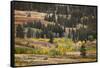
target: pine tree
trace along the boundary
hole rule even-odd
[[[16,37],[20,38],[24,38],[24,27],[23,29],[22,25],[18,24],[16,28]]]
[[[32,32],[31,28],[28,28],[27,34],[27,38],[31,38],[32,36]]]

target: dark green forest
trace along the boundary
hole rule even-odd
[[[33,33],[32,28],[40,29],[39,30],[41,31],[37,31],[36,34],[36,38],[44,38],[44,34],[46,37],[47,38],[51,38],[51,39],[55,37],[64,37],[64,34],[66,30],[66,28],[72,28],[68,30],[69,34],[68,37],[73,39],[74,41],[77,40],[92,40],[97,38],[97,7],[95,6],[90,6],[74,5],[57,4],[51,3],[53,4],[45,3],[39,3],[23,2],[15,2],[14,5],[14,9],[16,10],[29,11],[33,11],[45,13],[47,14],[44,18],[44,20],[55,23],[53,24],[47,24],[47,26],[44,25],[43,22],[39,21],[30,21],[26,24],[20,25],[19,23],[16,28],[16,33],[17,37],[24,38],[25,32],[24,33],[24,28],[28,28],[27,31],[27,37],[30,38],[32,37],[32,31]],[[28,15],[30,17],[31,15],[32,14]],[[59,34],[59,36],[56,35]],[[74,29],[75,27],[75,31]],[[55,32],[55,36],[54,34]]]

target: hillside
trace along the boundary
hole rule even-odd
[[[25,11],[15,10],[15,24],[19,24],[24,23],[30,21],[39,20],[44,21],[44,17],[46,14],[47,13],[43,13],[32,11]],[[28,17],[28,13],[32,14],[31,15],[31,17]],[[47,22],[47,21],[46,20],[46,22]]]

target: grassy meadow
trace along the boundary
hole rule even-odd
[[[87,48],[86,50],[87,52],[87,57],[81,57],[80,54],[80,45],[82,45],[82,41],[79,41],[75,43],[70,39],[62,38],[54,38],[54,43],[52,44],[48,42],[50,40],[48,39],[38,38],[22,39],[16,38],[15,53],[15,58],[16,58],[15,60],[16,66],[21,66],[19,65],[23,66],[28,65],[48,64],[52,64],[67,63],[81,62],[85,62],[96,61],[96,43],[92,43],[88,41],[86,44]],[[91,46],[88,45],[91,44]],[[91,41],[94,42],[96,41]],[[27,44],[28,43],[30,44]]]

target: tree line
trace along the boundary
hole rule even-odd
[[[28,38],[32,37],[32,36],[33,30],[37,30],[37,29],[41,30],[39,31],[34,32],[36,33],[36,37],[39,38],[39,37],[44,38],[45,35],[47,39],[48,38],[52,35],[53,37],[53,33],[58,34],[59,34],[58,37],[63,37],[63,34],[65,30],[63,29],[65,28],[61,28],[63,27],[57,24],[47,24],[47,26],[45,26],[45,24],[43,22],[39,21],[35,21],[33,22],[29,22],[26,24],[20,24],[16,25],[16,37],[18,37],[23,38],[25,33],[24,32],[26,27],[27,29],[27,36]],[[32,30],[32,28],[36,28],[35,29]],[[55,37],[57,37],[56,34]]]
[[[65,28],[72,28],[72,30],[69,29],[69,33],[68,37],[75,39],[78,38],[80,40],[88,39],[91,38],[96,39],[97,37],[97,26],[96,28],[97,24],[97,8],[94,6],[84,6],[70,5],[54,4],[50,5],[52,4],[37,3],[33,3],[35,4],[28,2],[15,2],[14,6],[15,8],[15,10],[33,11],[42,12],[47,14],[44,18],[44,20],[55,23],[53,24],[47,24],[47,26],[43,25],[46,23],[43,24],[43,22],[39,21],[28,22],[27,24],[19,25],[18,24],[16,31],[17,29],[16,33],[17,37],[22,37],[24,36],[20,36],[24,34],[23,31],[24,33],[24,28],[27,28],[28,30],[28,34],[26,35],[30,35],[26,37],[32,37],[32,28],[40,29],[41,30],[40,32],[38,31],[37,30],[36,35],[37,39],[38,37],[42,37],[42,39],[45,35],[47,38],[51,36],[52,37],[55,32],[56,35],[60,35],[57,37],[64,37]],[[78,26],[79,24],[83,24],[81,25],[83,26],[75,31],[74,30],[73,28],[77,28],[77,24]],[[87,26],[87,28],[83,28],[86,26]],[[56,37],[55,35],[54,37]]]

